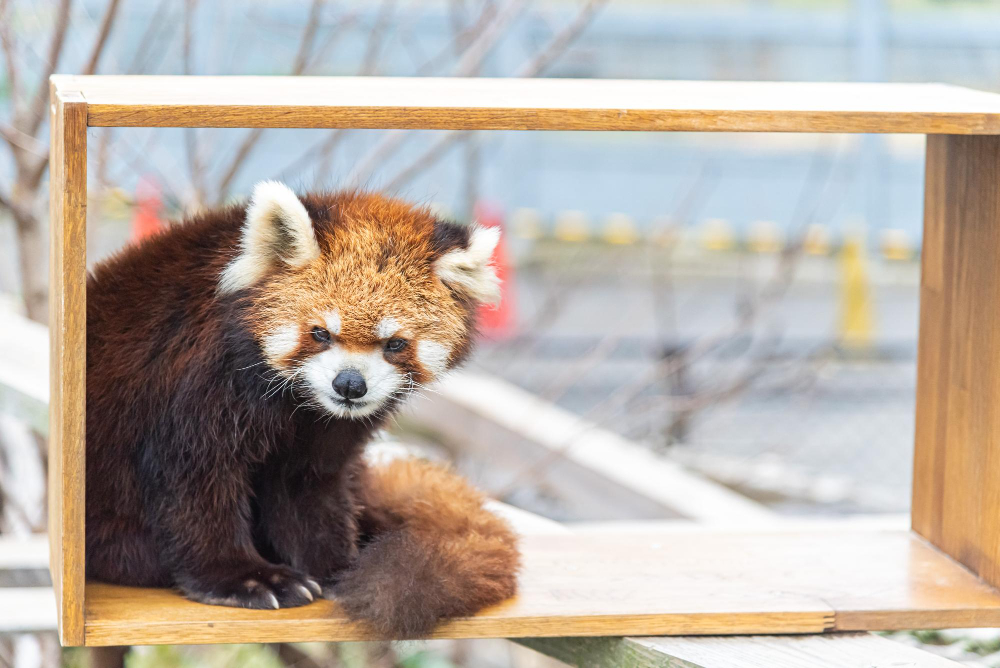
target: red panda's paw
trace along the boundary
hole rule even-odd
[[[315,581],[299,572],[284,566],[269,564],[265,566],[239,570],[236,574],[222,576],[214,584],[200,583],[183,587],[184,593],[191,599],[208,604],[257,609],[275,609],[301,606],[310,603],[320,596],[322,592],[320,585]]]

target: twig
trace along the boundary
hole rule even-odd
[[[511,0],[497,14],[496,19],[485,26],[482,31],[468,46],[454,69],[453,76],[461,77],[470,76],[476,73],[481,67],[486,58],[512,23],[521,13],[527,4],[527,0]]]
[[[13,21],[10,15],[10,5],[9,0],[0,0],[0,46],[3,50],[9,90],[12,103],[12,117],[17,117],[20,98],[20,81],[16,65],[16,53],[17,49],[12,35],[11,28]]]
[[[71,0],[60,0],[59,8],[45,67],[37,87],[35,96],[28,117],[23,127],[15,121],[15,125],[21,127],[22,131],[29,135],[34,136],[41,125],[47,107],[49,94],[49,79],[57,67],[65,41],[69,23]]]
[[[151,69],[146,61],[149,53],[153,52],[153,48],[157,41],[158,34],[164,30],[172,30],[173,22],[164,21],[164,16],[172,0],[160,0],[139,40],[138,45],[134,53],[127,71],[128,74],[135,74],[141,72],[149,73]],[[166,49],[161,49],[155,52],[162,56]]]
[[[583,31],[607,0],[589,0],[573,20],[541,49],[537,55],[523,65],[517,72],[520,77],[536,77],[543,73],[569,46]],[[386,190],[397,190],[442,158],[447,152],[467,135],[469,131],[450,131],[439,138],[408,166],[395,175],[386,186]]]
[[[749,300],[738,310],[735,322],[712,335],[699,340],[687,350],[686,354],[667,359],[633,382],[615,392],[610,400],[596,406],[584,415],[590,422],[568,437],[542,459],[527,466],[513,475],[496,496],[503,498],[526,479],[536,479],[569,452],[581,436],[592,428],[601,426],[614,417],[620,409],[630,404],[651,386],[661,382],[728,342],[749,331],[762,314],[775,306],[791,284],[802,250],[802,243],[791,243],[782,250],[775,273],[755,297]],[[824,165],[818,156],[811,164],[797,209],[798,215],[809,216],[806,195],[808,185],[815,181],[829,183],[833,165]],[[719,398],[728,398],[749,384],[756,375],[751,373],[743,382],[737,381],[729,391],[721,391]]]
[[[245,136],[229,165],[220,180],[217,190],[219,202],[226,199],[232,182],[242,168],[247,158],[256,147],[264,133],[264,128],[255,128]],[[306,26],[305,26],[291,71],[291,75],[302,75],[309,61],[315,37],[320,21],[324,0],[313,0]]]
[[[185,152],[188,164],[190,180],[198,209],[202,206],[205,200],[204,195],[204,170],[198,149],[197,132],[195,128],[185,128],[184,133]],[[199,0],[185,0],[183,43],[183,70],[185,75],[189,75],[193,72],[191,66],[192,36],[193,28],[192,24],[193,14]]]
[[[515,76],[522,77],[534,77],[546,69],[557,59],[562,55],[569,46],[586,28],[600,9],[607,4],[607,0],[589,0],[572,21],[551,39],[533,59],[522,66]]]
[[[304,165],[318,159],[321,166],[316,171],[316,178],[329,169],[329,163],[335,150],[345,136],[345,131],[341,129],[333,129],[321,144],[311,147],[281,171],[281,179],[300,171]],[[381,46],[388,24],[388,20],[395,5],[396,0],[382,0],[376,21],[369,34],[365,49],[365,54],[357,72],[358,76],[367,76],[373,74],[377,66],[377,57],[381,50]],[[347,21],[352,21],[356,19],[356,15]]]
[[[510,0],[498,14],[496,20],[488,24],[465,51],[451,74],[457,77],[466,77],[476,73],[489,53],[524,8],[527,0]],[[351,187],[357,187],[364,177],[375,169],[377,165],[394,153],[411,135],[403,130],[394,130],[387,133],[361,158],[344,181]],[[457,133],[452,132],[442,139],[446,139]],[[452,139],[450,145],[456,140]]]
[[[496,7],[492,4],[486,4],[479,16],[473,24],[457,32],[452,42],[417,68],[416,73],[420,77],[429,74],[441,64],[454,55],[459,55],[485,28],[496,15]]]
[[[346,29],[357,23],[360,15],[359,10],[342,15],[339,19],[336,26],[330,29],[323,43],[319,48],[315,49],[310,61],[307,66],[308,70],[312,71],[318,64],[323,62],[330,50],[337,42],[340,37],[345,33]]]
[[[31,217],[30,212],[16,202],[12,196],[7,196],[0,192],[0,206],[8,210],[13,217],[19,230],[22,228]]]
[[[0,136],[14,149],[26,152],[38,157],[47,157],[48,153],[47,146],[34,137],[26,134],[12,125],[0,123]]]
[[[359,75],[366,76],[373,74],[376,68],[387,27],[396,5],[396,0],[383,0],[380,6],[376,21],[371,32],[359,70]]]
[[[82,73],[88,75],[95,73],[101,56],[108,39],[111,29],[115,21],[120,4],[120,0],[110,0],[101,22],[100,28],[86,65]]]

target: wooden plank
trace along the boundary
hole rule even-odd
[[[577,639],[549,638],[526,639],[518,642],[573,666],[591,668],[618,668],[623,665],[638,668],[901,668],[956,668],[962,664],[871,634],[838,634],[787,636],[740,636],[718,637],[634,638],[624,642],[616,638],[599,638]]]
[[[53,589],[46,587],[36,588],[0,588],[0,633],[23,633],[46,632],[56,630],[56,601]]]
[[[56,76],[56,85],[82,91],[89,104],[91,126],[195,127],[388,128],[418,129],[856,132],[987,134],[1000,132],[1000,95],[939,84],[661,81],[619,80],[434,78],[92,76]]]
[[[436,393],[411,407],[409,416],[467,449],[480,451],[491,462],[506,461],[509,468],[531,475],[536,471],[570,497],[574,508],[586,516],[604,519],[619,517],[656,518],[681,517],[706,522],[751,523],[756,526],[776,520],[767,508],[733,491],[687,471],[641,445],[628,440],[498,378],[465,372],[449,376],[435,387]]]
[[[1000,301],[1000,149],[1000,137],[928,137],[924,242],[917,391],[917,417],[912,514],[914,530],[989,582],[1000,586],[1000,445],[1000,318],[996,306]]]
[[[470,618],[451,621],[437,629],[436,637],[455,638],[650,635],[784,634],[847,630],[1000,626],[1000,594],[947,557],[907,531],[804,532],[796,533],[667,533],[602,535],[549,534],[523,536],[524,565],[519,597]],[[275,611],[257,611],[209,606],[191,602],[165,590],[141,590],[91,583],[87,587],[87,645],[242,642],[251,637],[257,642],[369,640],[365,629],[346,621],[332,601],[321,601],[306,607]]]
[[[65,645],[81,645],[84,639],[84,517],[85,452],[86,264],[86,212],[87,106],[79,92],[52,88],[51,96],[50,215],[50,360],[49,521],[52,578],[59,612],[60,640]]]
[[[26,537],[0,536],[0,570],[15,570],[20,569],[24,570],[47,569],[49,565],[49,548],[47,536],[40,533]]]
[[[49,376],[49,352],[48,331],[45,326],[13,313],[3,313],[4,325],[0,330],[0,410],[23,420],[40,433],[48,434]]]
[[[790,668],[871,668],[907,666],[914,668],[942,668],[959,665],[934,655],[865,633],[832,633],[824,635],[784,636],[779,635],[765,636],[543,638],[519,638],[514,642],[573,666],[592,668],[617,668],[622,665],[637,668],[740,668],[744,666],[779,668],[786,665]],[[504,504],[493,502],[492,509],[510,520],[520,533],[618,530],[629,523],[617,522],[565,525]],[[634,522],[625,531],[649,530],[655,525],[658,530],[690,531],[707,528],[684,521],[655,522]],[[847,522],[853,527],[859,526],[855,520],[840,519],[830,523],[814,522],[824,528],[844,529]],[[787,526],[783,523],[776,528],[801,531],[803,525],[793,521]],[[898,524],[900,518],[881,519],[879,524]]]

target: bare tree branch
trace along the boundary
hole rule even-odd
[[[584,30],[607,0],[589,0],[573,20],[541,49],[536,56],[519,68],[517,77],[536,77],[545,71],[569,46]],[[415,160],[390,180],[386,186],[386,190],[397,190],[445,156],[450,149],[462,141],[470,133],[467,131],[451,131],[441,136]]]
[[[319,48],[315,49],[310,61],[307,65],[306,70],[311,71],[315,69],[320,63],[324,62],[329,51],[337,42],[347,29],[357,23],[360,15],[360,11],[355,11],[342,15],[339,19],[335,27],[329,30],[324,42]]]
[[[161,0],[152,15],[148,24],[139,41],[130,63],[127,73],[134,74],[141,72],[150,73],[151,68],[147,60],[148,53],[154,52],[153,48],[157,41],[158,35],[161,31],[171,31],[173,27],[173,22],[164,21],[164,16],[171,5],[171,0]],[[164,48],[154,51],[162,56],[165,52]]]
[[[221,202],[227,197],[232,182],[239,173],[248,157],[258,144],[264,132],[264,128],[256,128],[247,133],[222,176],[217,189],[217,199]],[[291,71],[291,75],[301,75],[309,62],[320,21],[324,0],[313,0],[308,18]]]
[[[312,52],[316,34],[320,24],[320,19],[325,0],[313,0],[307,21],[296,55],[291,71],[295,75],[299,75],[304,72],[308,64],[310,56]]]
[[[570,44],[577,39],[591,22],[597,13],[607,4],[607,0],[588,0],[573,20],[550,40],[534,58],[523,66],[515,76],[520,77],[535,77],[545,70],[566,51]]]
[[[453,76],[463,77],[472,75],[478,71],[489,54],[514,20],[519,16],[527,4],[527,0],[511,0],[498,13],[495,19],[487,24],[482,31],[468,46],[454,69]]]
[[[21,151],[40,157],[45,157],[48,153],[47,146],[34,137],[26,134],[22,132],[15,127],[7,124],[0,124],[0,138],[4,139],[16,152]]]
[[[496,15],[496,7],[492,4],[487,4],[475,22],[471,25],[466,27],[457,33],[451,43],[444,48],[437,54],[429,59],[418,68],[416,73],[421,76],[430,74],[438,67],[452,57],[461,53],[485,28]]]
[[[398,190],[438,161],[446,155],[450,149],[457,145],[469,135],[471,131],[450,131],[439,138],[408,166],[396,174],[385,186],[386,190]]]
[[[12,33],[11,28],[13,21],[10,15],[10,5],[9,0],[0,0],[0,46],[3,50],[10,97],[12,104],[12,117],[17,117],[20,97],[20,81],[16,65],[16,54],[17,50]]]
[[[101,56],[108,39],[111,29],[115,21],[120,4],[120,0],[110,0],[103,17],[101,23],[99,30],[86,65],[81,73],[88,75],[95,73]]]
[[[190,182],[195,196],[195,205],[200,208],[205,202],[204,189],[204,169],[198,148],[198,136],[195,128],[185,128],[184,133],[185,152],[188,165]],[[192,71],[191,63],[193,43],[193,15],[199,0],[185,0],[183,43],[182,47],[183,57],[183,70],[185,75],[190,75]]]
[[[381,46],[388,24],[388,20],[397,0],[382,0],[379,11],[378,17],[372,30],[369,34],[365,49],[365,55],[357,72],[358,76],[367,76],[373,74],[377,66],[377,57],[381,50]],[[334,152],[345,135],[343,129],[336,129],[331,131],[328,137],[319,145],[310,148],[283,169],[281,173],[283,177],[289,174],[297,173],[306,165],[318,158],[322,166],[327,166]],[[317,172],[317,176],[325,170],[321,167]]]
[[[14,206],[12,200],[0,190],[0,207],[6,209],[13,214]]]
[[[388,24],[396,5],[396,0],[383,0],[380,6],[376,21],[369,38],[359,71],[359,75],[366,76],[374,73]]]
[[[494,21],[487,24],[479,35],[471,42],[454,68],[453,76],[462,77],[473,75],[478,71],[487,56],[512,23],[521,14],[528,0],[511,0],[501,10]],[[382,162],[395,152],[411,135],[404,130],[394,130],[385,134],[359,161],[345,180],[350,187],[356,186]]]
[[[47,58],[46,64],[37,86],[35,96],[26,121],[23,126],[15,121],[15,126],[19,126],[27,134],[34,136],[40,127],[47,108],[49,95],[49,79],[57,67],[59,62],[68,28],[71,4],[71,0],[61,0]]]

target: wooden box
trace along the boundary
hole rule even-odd
[[[439,637],[809,633],[838,630],[1000,626],[1000,479],[1000,327],[994,329],[993,312],[1000,320],[1000,95],[935,84],[754,83],[587,80],[59,76],[51,80],[51,403],[50,502],[51,570],[57,596],[61,641],[68,645],[347,640],[368,638],[366,630],[347,621],[330,601],[280,611],[255,611],[194,604],[169,591],[132,589],[86,582],[84,577],[87,127],[387,128],[432,129],[915,133],[927,135],[927,155],[912,532],[811,529],[694,529],[645,535],[560,534],[525,538],[525,568],[519,597],[472,618],[451,621],[436,630]]]

